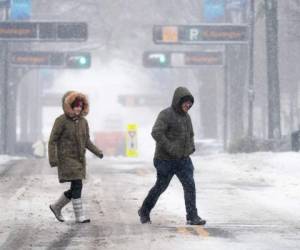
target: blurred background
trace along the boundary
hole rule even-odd
[[[123,1],[97,0],[58,1],[34,0],[0,0],[0,26],[0,124],[0,154],[32,154],[39,145],[46,146],[55,118],[62,113],[61,100],[63,94],[69,90],[81,91],[88,96],[90,103],[90,112],[88,116],[92,138],[107,156],[129,156],[126,150],[130,125],[137,135],[137,143],[134,147],[140,157],[152,157],[155,143],[149,134],[159,111],[169,106],[176,86],[185,86],[193,93],[196,102],[190,112],[194,127],[198,153],[209,151],[251,152],[261,150],[291,150],[290,135],[299,129],[300,117],[299,100],[299,66],[300,2],[296,0],[277,1],[273,0],[192,0],[188,1],[158,0]],[[215,37],[216,41],[203,40],[206,34]],[[217,40],[222,36],[230,40],[226,41]],[[240,40],[230,39],[243,34]],[[31,30],[24,24],[32,23]],[[211,25],[207,30],[202,24]],[[60,28],[63,23],[68,25]]]

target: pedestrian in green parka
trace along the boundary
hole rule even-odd
[[[87,120],[83,117],[89,113],[89,104],[87,98],[84,94],[74,91],[69,91],[62,97],[62,104],[64,113],[57,118],[52,129],[48,147],[49,161],[51,167],[57,167],[59,182],[70,182],[71,184],[70,189],[64,192],[56,202],[50,205],[51,210],[59,221],[63,222],[64,219],[61,213],[62,208],[72,200],[76,221],[81,223],[90,222],[90,220],[86,218],[83,212],[81,196],[82,186],[82,181],[86,176],[86,160],[85,158],[86,148],[100,158],[103,158],[103,153],[91,142],[89,134],[89,128]]]
[[[156,182],[145,198],[141,207],[138,211],[141,223],[151,223],[150,214],[160,196],[167,188],[174,175],[176,175],[183,186],[186,211],[186,216],[187,224],[194,225],[203,225],[207,222],[199,216],[196,205],[196,190],[194,178],[194,166],[190,157],[191,154],[195,151],[194,134],[191,118],[188,112],[193,105],[194,101],[194,97],[186,87],[177,87],[174,93],[171,106],[161,111],[158,116],[152,129],[151,135],[156,142],[156,146],[154,158],[154,164],[157,174]]]

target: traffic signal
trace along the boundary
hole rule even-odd
[[[220,51],[145,51],[143,55],[143,65],[148,68],[172,68],[191,67],[210,66],[219,65],[223,65],[223,53]]]
[[[143,65],[146,67],[169,67],[170,65],[170,53],[168,52],[144,52],[143,57]]]
[[[66,54],[66,58],[65,60],[66,64],[66,68],[73,68],[77,69],[86,68],[90,68],[91,64],[91,57],[90,53],[77,53],[73,52],[75,53],[70,53]]]

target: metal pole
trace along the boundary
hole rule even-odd
[[[253,113],[254,93],[254,38],[255,18],[255,0],[250,0],[250,4],[249,23],[250,34],[249,41],[249,74],[248,79],[249,77],[248,88],[248,135],[251,140],[253,136]]]
[[[225,47],[225,57],[223,70],[224,78],[224,95],[223,114],[223,146],[225,152],[227,150],[228,136],[228,49],[226,44]]]
[[[1,55],[2,65],[1,65],[3,72],[2,78],[1,85],[2,83],[1,90],[2,94],[1,95],[2,100],[1,101],[1,117],[0,130],[1,128],[0,134],[1,138],[0,139],[1,140],[0,153],[4,154],[7,153],[7,133],[8,125],[7,127],[8,109],[8,57],[8,42],[4,41],[5,42],[1,42],[2,51]],[[3,21],[4,21],[8,20],[9,16],[9,7],[7,3],[6,4],[3,9]]]
[[[8,57],[8,42],[4,42],[4,65],[3,63],[4,69],[4,82],[3,92],[4,90],[3,97],[4,108],[3,111],[3,120],[4,132],[3,136],[4,146],[4,153],[7,153],[8,135],[8,96],[9,92],[8,87],[8,61],[7,63]]]

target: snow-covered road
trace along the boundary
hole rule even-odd
[[[75,224],[71,204],[62,211],[68,220],[64,223],[57,222],[48,207],[50,202],[56,199],[60,193],[68,188],[68,184],[58,184],[56,170],[49,167],[46,160],[26,159],[15,159],[11,161],[0,161],[0,249],[92,249],[139,250],[158,249],[169,250],[228,249],[233,250],[256,249],[265,250],[300,249],[300,153],[257,153],[232,155],[224,154],[197,157],[193,157],[197,194],[197,203],[200,216],[208,221],[205,227],[185,226],[185,213],[182,188],[175,176],[168,189],[161,197],[151,215],[152,225],[141,225],[136,212],[155,180],[155,172],[150,160],[110,159],[101,160],[89,159],[88,179],[84,182],[83,197],[86,209],[92,221],[90,224],[81,225]]]

